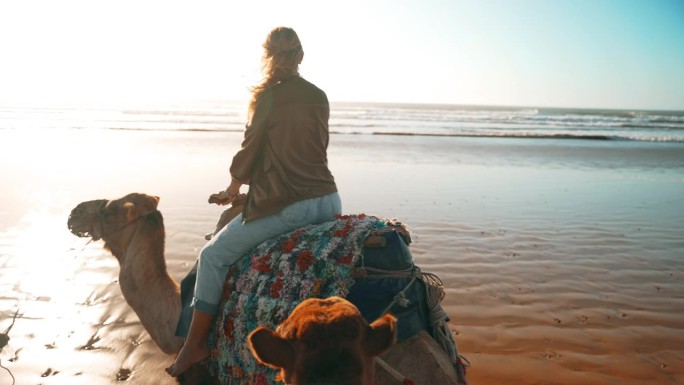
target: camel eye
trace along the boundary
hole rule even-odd
[[[104,218],[110,217],[111,216],[115,214],[114,210],[112,210],[112,208],[106,205],[100,208],[100,216]]]

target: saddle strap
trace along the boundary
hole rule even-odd
[[[414,381],[409,378],[404,376],[385,361],[377,355],[374,360],[382,367],[393,377],[404,385],[416,385]]]

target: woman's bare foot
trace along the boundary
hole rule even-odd
[[[165,369],[170,376],[176,377],[184,373],[195,364],[200,362],[210,356],[210,350],[208,344],[208,334],[215,315],[194,309],[192,319],[188,333],[188,336],[175,361],[172,365]]]
[[[168,374],[174,377],[176,377],[182,374],[195,364],[200,362],[209,357],[210,353],[209,347],[205,343],[198,346],[192,346],[184,345],[180,351],[175,361],[172,365],[165,369]]]

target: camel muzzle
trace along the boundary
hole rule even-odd
[[[99,222],[102,208],[106,205],[107,201],[106,199],[98,199],[100,200],[95,200],[83,202],[77,205],[71,212],[68,219],[67,225],[70,232],[79,237],[93,237],[93,223]]]

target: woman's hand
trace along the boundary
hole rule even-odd
[[[237,198],[238,194],[231,194],[228,190],[224,190],[210,195],[208,201],[210,204],[227,205],[233,202]]]
[[[231,178],[231,182],[229,186],[224,190],[217,193],[211,194],[208,200],[210,204],[213,203],[220,205],[227,205],[231,203],[237,199],[240,195],[239,191],[242,184],[241,182],[234,178]]]

